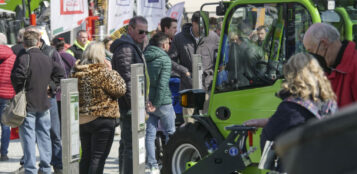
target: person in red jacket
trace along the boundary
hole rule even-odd
[[[344,107],[353,103],[357,101],[357,52],[355,48],[356,44],[350,41],[340,41],[340,35],[337,29],[330,24],[320,23],[316,23],[311,26],[306,32],[304,37],[303,42],[305,49],[317,59],[322,67],[326,73],[328,78],[337,97],[337,101],[339,108]]]
[[[11,82],[10,76],[16,57],[11,48],[5,45],[7,42],[6,36],[2,33],[0,33],[0,120],[1,118],[1,114],[7,102],[11,99],[12,99],[15,94],[15,92]],[[9,143],[10,141],[10,127],[7,126],[1,123],[0,122],[1,126],[1,152],[0,161],[5,161],[9,160],[8,155],[7,157]]]

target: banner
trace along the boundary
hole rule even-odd
[[[130,20],[133,16],[133,0],[109,0],[108,5],[108,25],[107,29],[108,34],[110,34],[114,32],[116,30],[128,24]]]
[[[55,0],[50,2],[51,12],[51,31],[52,35],[57,35],[64,32],[71,30],[74,28],[78,27],[84,21],[87,16],[88,18],[88,1],[86,0]]]
[[[182,22],[184,6],[185,2],[181,2],[179,3],[178,3],[173,6],[167,11],[166,16],[173,18],[174,18],[179,22],[177,23],[178,25],[176,34],[180,32],[181,31],[181,27],[180,27]]]
[[[112,33],[110,37],[111,37],[112,40],[114,40],[118,39],[122,36],[128,32],[128,25],[126,25],[124,26]]]
[[[148,20],[148,30],[149,32],[157,29],[161,19],[166,16],[165,13],[166,9],[165,8],[165,0],[137,0],[137,11],[138,15],[143,16]]]

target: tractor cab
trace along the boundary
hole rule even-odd
[[[340,21],[336,22],[331,22],[340,32],[341,36],[341,40],[347,40],[356,42],[357,40],[356,34],[355,36],[354,33],[357,33],[357,2],[353,1],[348,3],[344,1],[338,1],[336,5],[335,12],[339,15],[340,19]]]
[[[279,90],[283,78],[282,67],[289,57],[297,53],[304,51],[303,41],[303,37],[310,25],[317,22],[321,22],[321,14],[313,2],[308,0],[294,1],[282,1],[266,0],[262,1],[240,0],[231,3],[226,11],[222,27],[221,40],[217,58],[208,115],[212,120],[221,134],[226,138],[230,132],[224,128],[231,125],[240,124],[247,120],[259,118],[268,118],[274,113],[281,100],[274,95]],[[259,162],[261,152],[259,148],[256,152],[250,155],[253,162]],[[253,139],[254,145],[259,145],[259,138],[260,132],[258,131]]]
[[[324,22],[340,24],[342,17],[338,13],[335,1],[331,0],[236,0],[234,1],[223,1],[216,3],[211,3],[202,5],[216,5],[216,15],[224,17],[216,60],[208,110],[207,114],[196,115],[192,116],[196,121],[185,125],[179,128],[169,141],[164,151],[163,172],[176,174],[185,173],[189,174],[199,171],[206,171],[203,173],[215,173],[221,166],[225,166],[223,171],[227,173],[266,173],[266,171],[258,169],[262,151],[259,147],[261,130],[257,130],[255,134],[249,134],[249,130],[256,128],[235,127],[231,125],[242,125],[246,120],[271,117],[281,100],[274,95],[279,91],[283,78],[282,68],[284,64],[292,55],[304,51],[303,38],[306,31],[313,23]],[[185,100],[185,106],[200,109],[204,100],[204,92],[188,90],[181,93]],[[203,23],[201,31],[208,34],[208,23]],[[237,165],[226,165],[236,158]],[[245,140],[249,136],[249,146]],[[201,13],[202,17],[206,13]]]

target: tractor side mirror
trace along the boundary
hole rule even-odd
[[[219,16],[224,16],[226,12],[227,8],[226,4],[225,6],[223,2],[220,2],[218,6],[216,8],[216,15]]]
[[[200,35],[201,37],[205,37],[208,36],[209,32],[209,16],[208,12],[202,11],[200,11],[200,20],[199,27]]]

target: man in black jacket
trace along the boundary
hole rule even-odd
[[[200,32],[199,21],[200,23],[200,12],[198,11],[192,15],[192,23],[187,23],[183,25],[181,32],[176,35],[172,41],[171,46],[169,51],[169,55],[172,60],[172,68],[174,72],[180,74],[180,90],[188,89],[192,89],[192,58],[193,54],[200,54],[202,58],[203,74],[202,79],[203,83],[202,84],[206,91],[210,90],[213,77],[213,68],[214,50],[218,48],[218,42],[219,38],[214,34],[210,34],[206,37],[202,36]],[[183,108],[183,116],[187,115],[191,116],[193,113],[193,109]],[[189,118],[188,121],[186,116],[184,121],[193,122]]]
[[[37,140],[41,163],[40,168],[40,172],[45,173],[51,173],[51,168],[50,164],[52,155],[51,139],[50,136],[51,120],[49,110],[50,106],[49,97],[49,83],[52,78],[58,87],[59,83],[59,79],[55,78],[63,74],[63,70],[60,66],[47,56],[43,54],[39,48],[40,42],[40,37],[39,33],[32,31],[25,31],[24,38],[24,45],[26,53],[19,55],[16,60],[11,75],[11,80],[16,93],[20,91],[24,88],[26,92],[27,106],[27,115],[23,123],[19,129],[21,141],[23,142],[24,160],[24,165],[25,173],[37,173],[36,164],[36,150],[35,145]]]
[[[55,63],[57,68],[59,72],[54,73],[50,80],[49,85],[49,94],[50,98],[49,99],[50,104],[51,127],[50,131],[51,135],[52,151],[52,156],[51,165],[53,166],[55,173],[62,173],[63,164],[62,163],[62,147],[61,142],[60,125],[58,109],[56,97],[56,94],[59,88],[60,80],[65,77],[64,70],[64,65],[61,58],[59,54],[54,47],[47,45],[41,37],[41,34],[35,26],[30,26],[25,29],[25,31],[31,31],[39,33],[39,48],[43,54],[47,56]],[[23,54],[26,54],[25,48],[24,50],[23,48],[17,56],[19,57]],[[23,164],[25,161],[21,160],[20,164]]]
[[[119,153],[119,163],[120,173],[128,174],[132,174],[133,165],[132,162],[132,142],[131,119],[131,64],[139,63],[143,63],[145,67],[145,76],[147,75],[146,70],[146,65],[145,60],[143,56],[141,46],[146,38],[146,34],[148,33],[148,25],[147,21],[144,17],[140,16],[136,16],[130,20],[128,30],[128,34],[123,36],[119,39],[115,40],[111,45],[110,50],[113,54],[112,63],[112,68],[117,71],[122,77],[125,80],[127,88],[125,96],[119,98],[120,117],[121,137]],[[148,87],[149,83],[146,83],[146,93],[148,93]],[[154,107],[150,104],[148,106],[149,111]],[[147,76],[145,82],[147,82],[148,78]]]

